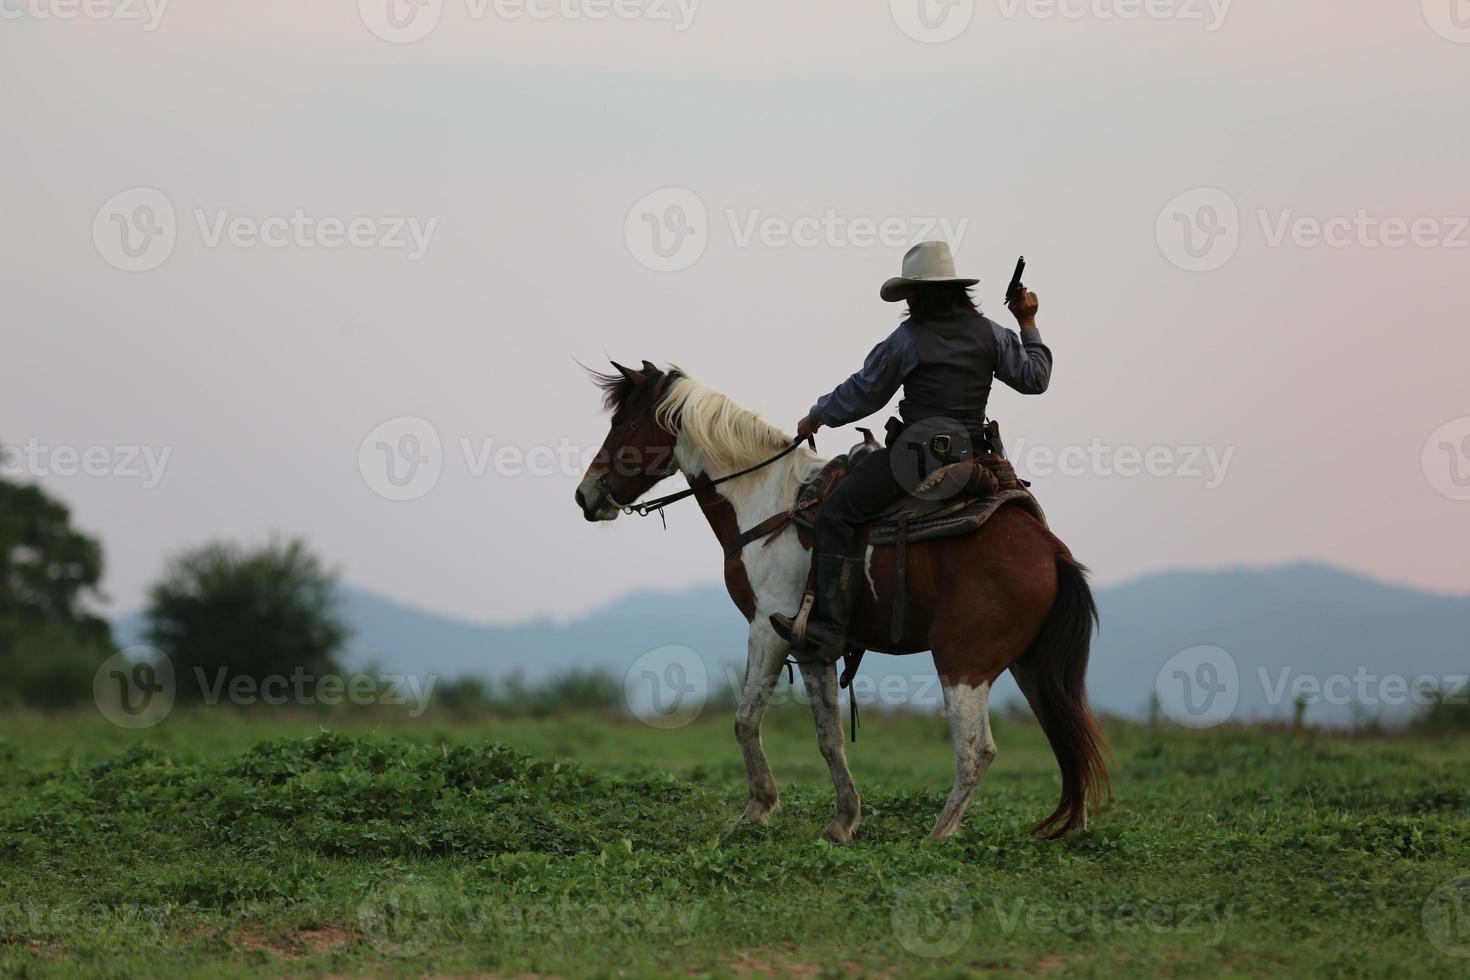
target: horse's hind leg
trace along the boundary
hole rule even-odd
[[[991,730],[988,709],[990,682],[984,682],[977,686],[943,680],[945,708],[950,723],[956,758],[956,776],[953,789],[931,833],[931,839],[940,840],[956,833],[974,792],[997,753]]]
[[[828,765],[834,784],[836,796],[836,814],[823,836],[836,843],[845,843],[851,840],[860,822],[861,804],[845,755],[839,699],[839,686],[835,665],[802,661],[801,669],[815,724],[820,751]]]
[[[744,683],[736,713],[735,732],[746,764],[749,787],[749,801],[741,819],[763,826],[779,804],[778,789],[764,751],[761,739],[761,724],[782,667],[786,661],[787,648],[762,617],[757,617],[750,630],[748,641],[748,656]]]

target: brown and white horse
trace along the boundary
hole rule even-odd
[[[1062,791],[1057,809],[1035,829],[1054,838],[1086,825],[1086,808],[1107,790],[1106,748],[1087,702],[1084,682],[1096,609],[1083,569],[1050,531],[1020,508],[1004,507],[975,534],[910,545],[906,570],[909,601],[904,638],[895,644],[890,635],[894,548],[868,549],[866,592],[854,616],[855,637],[868,650],[899,654],[931,651],[943,688],[957,762],[954,787],[931,833],[938,840],[956,832],[978,783],[997,754],[987,711],[991,684],[1008,668],[1034,711],[1062,769]],[[796,488],[824,462],[804,448],[750,474],[715,487],[714,481],[760,463],[791,444],[789,437],[724,396],[673,369],[663,372],[645,360],[641,369],[617,368],[617,374],[595,375],[612,418],[609,434],[575,494],[588,521],[609,521],[666,477],[682,472],[721,544],[791,506]],[[736,736],[745,758],[750,793],[744,819],[763,825],[778,805],[778,790],[762,746],[760,725],[789,650],[768,623],[770,613],[795,611],[801,598],[812,556],[800,533],[790,525],[768,544],[757,541],[726,557],[724,573],[728,592],[749,623],[748,659],[736,717]],[[845,756],[837,674],[833,665],[801,663],[820,746],[836,788],[836,814],[823,836],[838,842],[850,841],[860,821],[860,801]]]

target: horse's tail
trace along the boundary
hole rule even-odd
[[[1110,790],[1105,758],[1110,754],[1087,700],[1085,681],[1093,629],[1098,619],[1096,604],[1086,578],[1087,570],[1066,554],[1057,555],[1058,594],[1038,636],[1017,664],[1029,682],[1031,704],[1054,752],[1062,774],[1062,793],[1056,810],[1035,828],[1036,835],[1054,840],[1086,825],[1087,805],[1097,806]]]

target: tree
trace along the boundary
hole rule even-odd
[[[274,539],[254,551],[229,543],[212,543],[182,554],[171,563],[163,579],[150,590],[146,632],[147,641],[171,659],[180,698],[197,698],[216,688],[219,678],[249,677],[259,682],[270,676],[290,677],[298,670],[315,677],[340,672],[336,657],[349,633],[337,612],[336,579],[302,541]]]
[[[109,623],[87,611],[86,601],[101,597],[98,588],[104,566],[100,542],[72,528],[67,507],[34,486],[23,486],[0,480],[0,700],[13,700],[45,707],[56,707],[90,697],[93,673],[106,657],[112,641]]]
[[[69,509],[36,487],[17,485],[0,480],[0,620],[17,630],[55,626],[106,646],[111,633],[106,621],[85,611],[84,599],[97,597],[103,567],[101,543],[71,528]]]

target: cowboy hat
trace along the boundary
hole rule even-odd
[[[942,241],[926,241],[913,246],[904,256],[900,277],[890,278],[881,286],[880,295],[885,302],[895,302],[903,298],[906,287],[932,283],[955,283],[967,286],[978,284],[978,279],[956,277],[953,257],[949,245]]]

